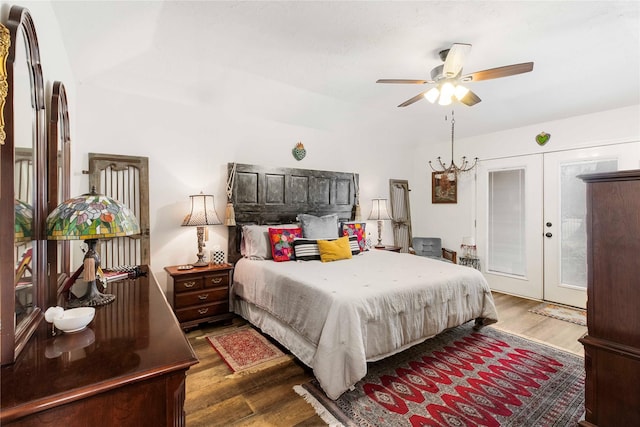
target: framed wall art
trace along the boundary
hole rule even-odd
[[[432,172],[432,203],[457,203],[457,178],[455,173]]]

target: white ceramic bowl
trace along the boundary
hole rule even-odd
[[[95,315],[95,307],[80,307],[71,309],[65,310],[62,317],[54,318],[53,321],[55,327],[65,332],[75,332],[83,330],[93,319]]]

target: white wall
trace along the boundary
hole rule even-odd
[[[568,118],[510,130],[467,138],[455,141],[456,163],[463,154],[470,158],[478,157],[485,160],[529,154],[541,153],[625,142],[640,141],[640,106],[637,105],[593,114]],[[441,155],[447,163],[450,159],[450,141],[439,141],[425,144],[417,149],[413,165],[411,201],[414,236],[442,236],[444,246],[458,251],[463,236],[475,236],[474,222],[476,207],[475,169],[460,176],[458,190],[458,203],[449,205],[431,203],[431,171],[427,162]],[[538,146],[534,137],[542,131],[551,134],[550,140],[543,146]]]

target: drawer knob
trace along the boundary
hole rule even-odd
[[[196,282],[194,281],[190,281],[188,282],[184,282],[184,287],[186,288],[190,288],[196,285]]]
[[[202,308],[198,310],[198,313],[202,315],[206,314],[208,312],[209,308],[207,306],[206,308]]]
[[[223,278],[219,277],[221,278],[213,278],[211,279],[212,283],[217,284],[221,283],[223,279]]]
[[[198,295],[198,299],[202,301],[206,300],[207,299],[209,295],[207,294],[200,294],[202,295]]]

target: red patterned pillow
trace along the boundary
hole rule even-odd
[[[273,260],[277,262],[288,261],[295,259],[293,242],[295,238],[302,238],[302,228],[269,228],[269,234],[272,252]]]
[[[366,233],[365,231],[366,223],[362,222],[353,222],[345,223],[341,223],[342,236],[357,236],[358,245],[360,249],[360,253],[366,250]]]

